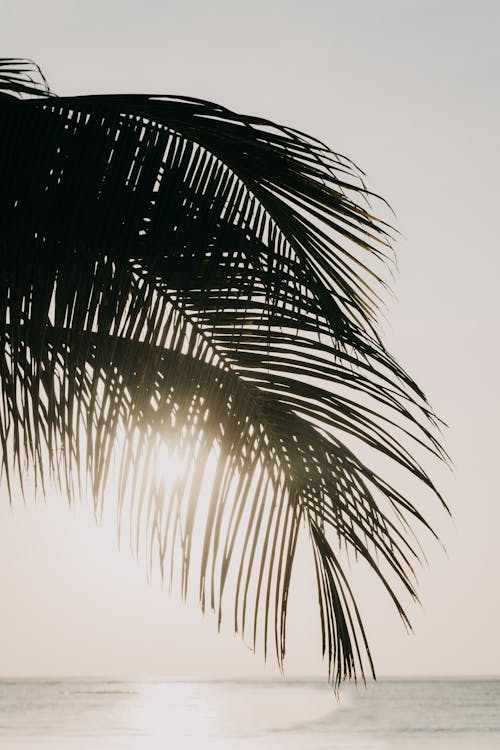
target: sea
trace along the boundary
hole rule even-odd
[[[435,750],[475,750],[500,748],[500,679],[381,680],[366,687],[349,685],[342,689],[340,700],[336,700],[326,683],[316,680],[258,681],[252,680],[204,681],[155,679],[147,681],[83,680],[0,680],[0,747],[15,750],[107,750],[112,748],[146,750],[203,750],[207,749],[236,750],[285,750],[362,750],[404,749]]]

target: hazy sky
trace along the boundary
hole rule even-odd
[[[357,573],[359,598],[379,674],[500,674],[499,496],[497,467],[500,461],[498,375],[500,364],[497,291],[500,268],[498,240],[500,94],[500,4],[495,0],[391,0],[227,1],[93,0],[0,0],[0,56],[28,56],[40,63],[53,90],[60,94],[115,92],[179,93],[205,98],[311,132],[364,168],[369,187],[388,198],[397,215],[399,269],[384,325],[385,342],[423,388],[439,415],[450,425],[444,440],[454,462],[454,472],[435,472],[454,517],[452,522],[426,497],[421,499],[448,552],[427,538],[425,547],[430,564],[419,573],[421,606],[407,606],[416,633],[408,637],[382,591]],[[157,582],[147,586],[143,567],[116,549],[112,523],[97,529],[86,507],[70,512],[62,499],[49,496],[46,504],[9,507],[4,489],[0,509],[0,675],[113,674],[264,674],[263,662],[229,633],[218,637],[214,621],[163,593]],[[319,630],[314,596],[305,573],[300,572],[290,610],[289,673],[321,672]]]

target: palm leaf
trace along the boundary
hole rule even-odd
[[[22,99],[27,96],[32,97],[45,97],[52,96],[47,82],[39,66],[31,60],[15,58],[4,58],[0,60],[0,96],[14,96]]]
[[[307,527],[316,567],[323,643],[333,683],[363,672],[365,658],[373,668],[361,619],[343,568],[344,548],[366,560],[406,619],[392,582],[395,578],[414,597],[413,567],[418,555],[410,521],[428,526],[415,505],[371,467],[378,453],[438,493],[415,454],[444,455],[435,435],[436,421],[420,389],[387,352],[376,333],[376,314],[390,252],[390,227],[371,215],[361,174],[353,164],[310,136],[198,100],[181,97],[134,95],[53,97],[44,84],[26,83],[26,63],[0,60],[0,85],[6,95],[0,100],[0,334],[3,354],[0,359],[2,471],[10,488],[14,472],[22,482],[28,466],[44,489],[48,474],[71,496],[88,477],[99,510],[118,459],[118,515],[120,528],[127,517],[134,548],[145,542],[150,565],[158,555],[164,575],[180,577],[182,594],[187,592],[190,570],[197,563],[200,604],[217,612],[220,624],[224,602],[232,601],[234,628],[267,647],[272,637],[280,666],[285,654],[286,613],[295,550],[301,527]],[[166,443],[185,458],[185,471],[168,489],[154,471]],[[200,502],[204,485],[211,491],[208,506]],[[201,529],[203,543],[194,548],[195,529]],[[37,94],[21,101],[18,94]]]

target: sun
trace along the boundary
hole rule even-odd
[[[158,435],[154,440],[138,433],[131,439],[130,435],[116,443],[115,450],[114,470],[110,472],[104,493],[106,500],[103,505],[115,505],[119,544],[129,547],[134,557],[147,563],[148,577],[155,577],[159,570],[162,580],[173,578],[172,572],[182,568],[187,543],[195,553],[203,547],[203,529],[206,521],[220,457],[220,451],[216,445],[205,446],[200,439],[177,441]]]

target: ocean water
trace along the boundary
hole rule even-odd
[[[337,703],[325,683],[313,681],[154,681],[142,682],[120,681],[24,681],[0,680],[0,747],[16,750],[108,750],[112,748],[155,750],[171,748],[182,750],[206,749],[313,750],[326,747],[332,750],[437,749],[475,750],[500,748],[500,680],[478,680],[381,681],[366,688],[349,686],[343,690],[341,701]]]

